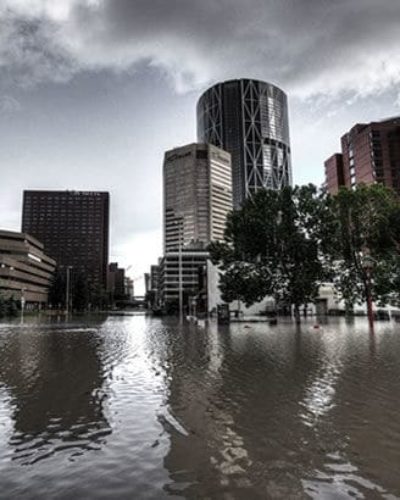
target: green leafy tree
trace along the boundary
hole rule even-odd
[[[332,208],[336,222],[336,233],[332,255],[334,262],[334,282],[337,289],[344,298],[348,313],[352,310],[354,303],[363,303],[370,297],[383,304],[387,302],[394,290],[396,280],[395,271],[398,264],[396,258],[397,232],[399,212],[399,202],[395,192],[379,184],[367,186],[361,184],[354,189],[341,189],[334,198]]]
[[[377,294],[381,302],[390,303],[400,307],[400,202],[398,199],[395,205],[391,212],[389,219],[389,227],[391,244],[389,253],[384,260],[379,262],[380,268],[378,271],[374,270],[374,286]]]
[[[57,269],[53,275],[51,279],[51,283],[50,284],[48,301],[51,306],[55,308],[61,308],[65,306],[66,282],[66,276],[65,272]]]
[[[5,301],[6,315],[6,316],[13,317],[17,317],[18,315],[18,306],[17,302],[14,297],[10,297]]]
[[[103,287],[99,285],[100,286],[89,286],[89,302],[93,308],[98,310],[108,307],[109,303],[109,297],[107,291]]]
[[[330,206],[331,200],[325,193],[312,185],[292,188],[286,187],[280,191],[270,190],[261,190],[243,204],[241,209],[230,214],[228,218],[224,242],[210,244],[211,259],[223,271],[221,275],[221,290],[223,299],[228,302],[239,299],[250,305],[270,294],[280,306],[293,306],[296,320],[300,323],[300,307],[315,300],[320,284],[328,279],[331,267],[329,250],[335,227]]]
[[[13,296],[10,297],[6,299],[0,295],[0,318],[9,317],[16,317],[18,314],[19,307],[19,303],[17,302]]]
[[[89,289],[87,277],[83,274],[79,274],[73,281],[72,294],[72,306],[75,311],[82,312],[88,310],[89,298]]]

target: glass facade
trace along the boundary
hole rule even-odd
[[[207,90],[198,101],[197,112],[198,142],[212,144],[229,152],[232,158],[233,203],[235,208],[239,208],[243,201],[259,188],[279,189],[292,183],[290,142],[289,133],[287,96],[282,90],[273,85],[262,81],[242,79],[220,83]]]

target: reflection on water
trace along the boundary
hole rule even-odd
[[[366,322],[360,318],[350,325],[341,320],[331,320],[318,331],[305,324],[300,331],[288,323],[273,327],[262,324],[197,327],[193,325],[179,326],[173,321],[140,317],[111,317],[102,321],[90,319],[61,323],[0,325],[0,498],[140,498],[247,499],[292,498],[400,498],[400,405],[400,330],[395,324],[378,325],[376,337],[369,336]]]
[[[6,389],[12,410],[13,434],[8,443],[13,451],[10,456],[11,460],[19,461],[23,465],[33,464],[57,452],[68,450],[69,460],[84,453],[84,451],[98,449],[111,430],[103,411],[103,403],[107,396],[102,389],[103,381],[102,369],[97,352],[103,341],[101,337],[96,336],[97,329],[72,327],[46,331],[41,334],[28,328],[20,328],[12,335],[7,335],[3,344],[2,355],[3,362],[0,367],[0,380]],[[90,342],[86,337],[91,334]]]

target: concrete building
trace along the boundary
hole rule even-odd
[[[40,307],[47,304],[51,278],[56,266],[56,262],[45,254],[43,244],[28,234],[1,230],[0,233],[0,295],[6,299],[12,297],[19,301],[23,297],[28,307]]]
[[[176,303],[179,299],[180,282],[182,285],[184,305],[188,313],[188,306],[190,301],[196,300],[198,311],[202,309],[205,313],[207,308],[206,300],[203,305],[200,303],[202,294],[206,295],[207,291],[207,261],[210,255],[206,250],[188,246],[183,249],[181,253],[178,251],[168,252],[161,261],[160,278],[160,290],[163,304],[174,302]],[[180,266],[181,268],[181,282],[180,281]]]
[[[281,89],[269,83],[248,79],[239,79],[219,83],[208,89],[200,98],[197,105],[197,130],[198,142],[212,144],[229,152],[232,157],[233,203],[235,209],[239,208],[245,199],[261,188],[279,189],[292,183],[291,158],[287,96]]]
[[[163,171],[164,193],[164,252],[177,251],[180,242],[183,247],[194,243],[198,246],[205,246],[214,240],[223,240],[227,214],[232,210],[232,186],[230,154],[214,146],[205,144],[191,144],[166,152]]]
[[[110,295],[111,301],[117,300],[121,300],[125,298],[125,268],[119,268],[118,263],[110,263],[108,268],[107,290]]]
[[[326,189],[332,194],[336,194],[341,185],[350,188],[358,184],[371,184],[377,182],[394,189],[400,195],[400,116],[378,122],[373,122],[366,124],[357,124],[341,138],[341,153],[334,155],[325,162]]]
[[[159,306],[160,302],[160,272],[162,259],[160,258],[157,265],[151,265],[149,277],[149,285],[148,283],[149,289],[145,291],[151,292],[152,294],[151,302],[151,306],[156,307],[154,306]]]
[[[84,275],[92,285],[106,288],[109,244],[109,192],[63,191],[24,191],[23,204],[22,231],[32,235],[44,244],[47,251],[52,258],[56,260],[59,267],[72,267],[72,275]]]
[[[159,284],[160,302],[164,305],[178,301],[179,297],[179,269],[181,265],[184,304],[187,306],[189,300],[198,303],[199,309],[206,310],[206,304],[201,305],[203,284],[206,274],[206,263],[208,258],[207,245],[213,241],[223,240],[227,217],[232,208],[232,175],[230,154],[210,144],[192,144],[169,151],[164,156],[164,254],[159,270]]]
[[[150,290],[154,290],[152,291],[158,290],[159,286],[160,272],[160,263],[157,265],[153,265],[151,266],[150,277]]]
[[[151,284],[150,277],[150,273],[144,273],[144,278],[145,290],[145,294],[147,294],[151,289],[151,287],[150,282]]]
[[[127,300],[132,300],[134,297],[134,281],[132,278],[126,277],[125,276],[124,283],[124,293]]]

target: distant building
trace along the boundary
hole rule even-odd
[[[325,184],[327,189],[331,194],[335,195],[339,191],[340,187],[345,185],[344,180],[344,176],[343,155],[336,153],[327,160],[325,162]]]
[[[109,244],[109,192],[63,191],[29,191],[24,191],[23,202],[22,231],[30,234],[39,239],[45,246],[46,250],[60,268],[70,266],[74,275],[85,275],[92,285],[106,288]]]
[[[166,304],[172,302],[177,303],[179,299],[180,282],[182,284],[183,296],[183,301],[186,308],[190,301],[196,300],[199,301],[203,292],[206,293],[207,289],[206,283],[207,267],[207,261],[210,255],[206,250],[202,249],[186,247],[182,251],[181,256],[179,251],[168,252],[161,261],[160,284],[160,288],[162,304]],[[203,308],[204,313],[206,306],[206,301],[204,301]],[[180,269],[180,261],[181,263],[181,272]]]
[[[40,307],[48,303],[48,291],[50,286],[51,278],[56,266],[56,262],[45,254],[43,244],[28,234],[8,231],[0,230],[0,295],[6,299],[12,297],[19,301],[24,298],[28,307]]]
[[[148,290],[151,294],[150,302],[152,307],[158,306],[160,302],[160,275],[161,257],[158,265],[151,265],[150,271],[149,290]]]
[[[107,289],[110,295],[111,301],[125,299],[125,269],[118,267],[118,263],[110,263],[108,267],[108,276]]]
[[[124,283],[124,293],[127,300],[130,300],[134,298],[134,281],[132,278],[126,277],[125,276]]]
[[[164,252],[177,251],[180,242],[183,246],[194,243],[205,246],[214,240],[223,240],[227,215],[232,209],[232,184],[230,154],[212,145],[200,144],[191,144],[166,152],[164,162],[163,180],[164,184]]]
[[[144,273],[145,292],[147,294],[151,289],[150,273]]]
[[[269,83],[250,79],[239,79],[217,83],[202,94],[197,105],[197,138],[199,142],[212,144],[229,152],[232,156],[233,205],[236,210],[253,193],[262,188],[279,189],[292,183],[291,158],[287,96],[281,89]]]
[[[196,144],[195,143],[165,152],[163,179],[164,183],[164,256],[159,267],[158,285],[157,289],[159,301],[163,306],[179,299],[179,252],[181,248],[182,285],[186,301],[189,295],[193,300],[200,300],[201,282],[201,273],[205,269],[208,256],[207,247],[210,242],[223,240],[227,217],[232,208],[232,175],[230,154],[210,144]]]
[[[351,188],[358,184],[371,184],[377,182],[394,189],[400,195],[400,116],[378,122],[373,122],[366,124],[357,124],[341,138],[341,153],[336,154],[325,162],[326,188],[332,194],[336,194],[340,186]]]
[[[159,287],[159,285],[160,265],[153,265],[151,266],[150,279],[150,289],[153,290],[157,290]]]

